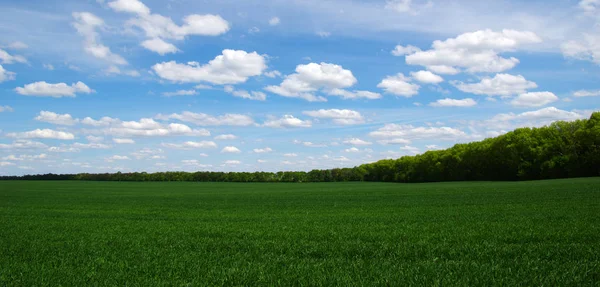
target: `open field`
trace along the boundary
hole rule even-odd
[[[578,285],[598,286],[600,282],[600,178],[509,183],[488,183],[390,184],[378,183],[256,184],[214,183],[184,183],[50,182],[0,181],[0,285],[38,286],[124,285],[334,285],[533,285],[537,286]]]

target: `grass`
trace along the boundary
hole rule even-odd
[[[342,286],[367,285],[452,285],[475,286],[513,285],[534,286],[600,286],[600,178],[512,183],[449,183],[427,184],[343,183],[294,184],[174,183],[64,182],[0,182],[0,286],[73,286],[94,285],[109,286],[288,285]]]

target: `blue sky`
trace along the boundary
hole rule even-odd
[[[556,120],[584,119],[600,107],[600,0],[565,1],[458,1],[382,0],[360,1],[333,0],[191,1],[182,0],[160,1],[140,0],[30,1],[0,1],[0,174],[154,171],[182,170],[243,171],[311,170],[317,168],[349,167],[386,158],[395,158],[500,135],[518,127],[541,126]]]

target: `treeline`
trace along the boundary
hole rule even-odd
[[[100,181],[180,181],[203,182],[322,182],[375,181],[412,183],[423,182],[458,181],[508,181],[600,176],[600,112],[592,114],[590,120],[579,120],[571,122],[556,122],[548,126],[539,128],[521,128],[501,136],[467,144],[459,144],[445,150],[427,152],[421,155],[404,157],[394,160],[384,160],[351,168],[324,170],[315,170],[308,172],[256,172],[252,173],[244,172],[187,172],[76,174],[57,175],[55,174],[0,177],[0,180],[77,180]]]

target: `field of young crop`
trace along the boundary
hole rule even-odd
[[[0,286],[6,286],[163,285],[183,286],[212,285],[314,285],[318,286],[385,285],[453,285],[598,286],[600,282],[600,178],[511,183],[472,183],[405,184],[363,183],[273,184],[195,183],[46,182],[9,181],[0,183]]]

